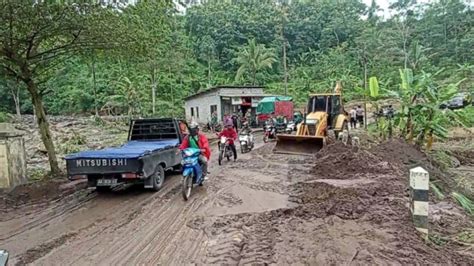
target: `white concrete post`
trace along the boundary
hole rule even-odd
[[[428,234],[428,222],[429,200],[428,196],[429,190],[429,174],[426,170],[421,167],[417,167],[410,170],[410,207],[415,227],[417,230],[425,234]]]

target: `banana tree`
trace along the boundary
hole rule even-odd
[[[463,81],[453,84],[441,85],[436,81],[435,77],[444,71],[441,70],[433,74],[422,72],[414,77],[410,69],[400,70],[401,79],[400,90],[391,94],[401,100],[402,104],[402,109],[397,115],[396,123],[402,130],[402,134],[411,142],[416,136],[416,144],[420,146],[427,144],[427,149],[431,149],[433,143],[435,138],[443,139],[447,137],[449,131],[448,127],[454,125],[468,126],[468,119],[465,118],[462,111],[458,111],[444,110],[440,109],[441,104],[452,98],[458,91],[458,87]]]
[[[440,86],[434,83],[428,85],[422,94],[423,97],[421,102],[418,106],[418,111],[414,117],[414,123],[416,123],[419,128],[417,132],[417,139],[416,141],[419,146],[423,145],[426,139],[427,143],[426,148],[430,151],[435,137],[442,139],[446,138],[449,132],[447,128],[452,125],[457,125],[465,127],[469,127],[468,122],[463,115],[464,111],[452,111],[448,109],[444,110],[440,109],[441,104],[449,100],[458,93],[458,87],[463,81],[463,80],[455,84],[449,84],[446,86]]]

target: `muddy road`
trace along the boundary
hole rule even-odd
[[[190,228],[190,222],[200,215],[214,215],[252,211],[263,211],[273,208],[286,207],[286,196],[270,192],[260,195],[245,188],[243,183],[238,187],[232,184],[219,184],[225,181],[220,180],[224,171],[232,176],[255,175],[255,173],[233,169],[235,162],[225,162],[223,166],[219,167],[216,160],[216,151],[214,150],[210,171],[212,175],[205,186],[194,189],[191,199],[187,202],[183,201],[181,194],[181,179],[179,174],[169,173],[162,190],[156,193],[147,192],[139,187],[133,187],[123,190],[99,195],[92,189],[80,190],[64,198],[45,204],[23,206],[15,210],[11,210],[0,219],[0,247],[10,251],[12,264],[62,265],[107,264],[132,264],[181,263],[197,261],[205,255],[205,244],[207,240],[204,230]],[[231,190],[246,193],[245,202],[232,202]],[[249,160],[250,154],[239,154],[239,161]],[[260,197],[268,197],[269,206],[258,202]],[[238,206],[234,211],[226,206],[230,204]],[[263,145],[263,142],[257,142],[257,148]],[[262,136],[256,136],[259,141]]]
[[[255,151],[239,156],[238,162],[226,162],[219,168],[214,151],[210,168],[211,176],[205,186],[194,189],[190,201],[184,202],[181,195],[179,175],[168,176],[163,189],[156,193],[145,192],[138,187],[101,195],[86,188],[47,204],[27,205],[8,212],[0,218],[0,247],[9,250],[12,256],[12,264],[57,265],[82,265],[191,264],[261,264],[265,263],[284,264],[353,264],[357,265],[376,264],[473,264],[474,260],[470,250],[453,245],[437,246],[426,242],[419,237],[413,228],[408,209],[408,198],[404,164],[398,161],[395,155],[402,154],[413,161],[421,161],[421,155],[407,151],[397,143],[384,145],[378,150],[359,150],[335,144],[314,157],[283,156],[271,153],[273,143],[264,144],[258,141]],[[438,207],[439,222],[433,221],[434,229],[461,231],[474,225],[457,207],[449,205],[449,213]],[[457,228],[451,227],[455,219]]]

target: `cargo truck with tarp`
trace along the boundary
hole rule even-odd
[[[293,119],[294,111],[294,106],[292,97],[284,96],[272,96],[270,97],[265,97],[258,103],[257,110],[257,118],[260,125],[264,123],[272,114],[276,117],[281,116],[285,117],[289,121]]]

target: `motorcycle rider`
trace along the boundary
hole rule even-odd
[[[229,145],[233,153],[234,157],[234,162],[237,158],[237,153],[236,149],[235,142],[237,139],[237,133],[232,122],[230,122],[225,124],[225,128],[218,134],[219,138],[223,136],[227,138],[229,142]]]
[[[248,121],[247,121],[243,123],[243,126],[240,133],[242,135],[249,135],[250,142],[253,143],[253,134],[252,134],[253,132],[249,125]]]
[[[249,125],[248,121],[245,121],[242,126],[241,134],[246,135],[247,135],[252,133],[252,130]]]
[[[199,127],[196,122],[192,122],[189,127],[189,135],[185,136],[179,148],[180,152],[181,151],[187,148],[196,148],[201,150],[201,153],[199,157],[199,161],[202,167],[203,177],[204,179],[208,172],[208,162],[210,158],[211,154],[211,149],[210,151],[209,143],[207,137],[203,134],[199,132]]]
[[[270,135],[274,135],[276,132],[276,127],[277,121],[274,115],[274,112],[272,112],[270,116],[268,118],[265,123],[264,130],[264,132],[267,131],[267,126],[269,130],[270,128]]]

